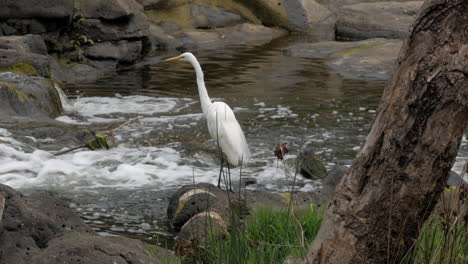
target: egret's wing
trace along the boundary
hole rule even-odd
[[[211,135],[219,145],[230,163],[236,166],[240,164],[240,160],[245,166],[250,158],[250,154],[245,136],[231,108],[226,103],[216,103],[212,105],[207,116],[208,128]]]

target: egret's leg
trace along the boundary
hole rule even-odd
[[[230,167],[229,162],[227,162],[228,176],[229,187],[229,191],[233,192],[232,189],[232,185],[230,171]]]
[[[220,188],[221,176],[223,172],[223,158],[221,158],[220,169],[218,181],[218,183],[217,187]]]

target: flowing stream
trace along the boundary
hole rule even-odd
[[[27,192],[41,190],[58,194],[71,200],[71,206],[101,235],[123,235],[170,246],[174,235],[169,230],[164,216],[169,196],[182,185],[198,182],[217,183],[219,162],[214,141],[210,138],[199,104],[194,72],[188,63],[179,62],[148,64],[121,71],[119,75],[88,83],[78,83],[63,87],[68,99],[63,101],[65,113],[56,120],[97,130],[117,127],[129,119],[134,120],[115,132],[116,147],[99,151],[81,150],[58,156],[51,154],[68,147],[54,144],[54,139],[19,138],[5,128],[0,128],[0,177],[0,182]],[[295,159],[302,148],[311,149],[320,156],[328,167],[338,164],[350,165],[367,134],[379,103],[385,82],[344,79],[330,70],[318,59],[301,59],[284,56],[281,50],[296,40],[280,39],[264,46],[234,47],[196,52],[205,74],[207,89],[212,100],[223,100],[233,108],[247,138],[252,154],[250,165],[243,169],[243,177],[254,177],[258,183],[246,188],[276,191],[288,191],[292,183]],[[290,150],[284,163],[276,161],[273,151],[277,143],[287,143]],[[454,170],[459,173],[468,155],[468,142],[464,137]],[[314,191],[321,183],[299,177],[296,188],[301,191]],[[240,168],[233,168],[230,173],[238,178]],[[37,149],[26,142],[35,141]]]

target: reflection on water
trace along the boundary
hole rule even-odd
[[[117,75],[94,82],[69,85],[64,89],[71,98],[67,113],[58,119],[65,122],[94,126],[104,123],[113,123],[114,127],[131,118],[137,119],[117,132],[118,147],[110,150],[76,152],[57,158],[44,152],[20,153],[8,156],[8,163],[21,162],[29,166],[27,177],[20,178],[19,174],[10,173],[1,181],[10,181],[17,187],[27,188],[31,186],[52,189],[75,200],[73,207],[102,235],[122,234],[154,242],[170,243],[172,235],[169,231],[164,220],[168,197],[181,185],[191,183],[193,175],[196,181],[217,183],[218,163],[214,141],[210,139],[199,104],[194,71],[188,63],[179,62],[147,65],[124,70]],[[259,184],[248,187],[287,192],[291,183],[282,167],[277,164],[272,151],[277,143],[287,143],[290,151],[285,163],[292,164],[300,149],[305,145],[321,157],[329,167],[335,164],[350,164],[370,128],[385,82],[348,80],[331,71],[318,59],[300,59],[283,56],[282,49],[291,43],[291,39],[282,39],[260,47],[237,47],[195,52],[205,73],[205,80],[210,97],[215,100],[223,100],[233,108],[247,138],[252,154],[252,163],[244,171],[245,175],[257,178]],[[299,178],[298,189],[306,191],[315,189],[321,183]],[[457,169],[468,154],[468,147],[465,139],[456,165]],[[233,174],[237,175],[239,170],[234,168]]]

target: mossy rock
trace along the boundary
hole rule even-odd
[[[23,62],[18,62],[20,63],[16,63],[8,67],[0,69],[0,72],[11,72],[19,74],[27,75],[32,76],[40,76],[40,75],[34,66],[29,63]]]

